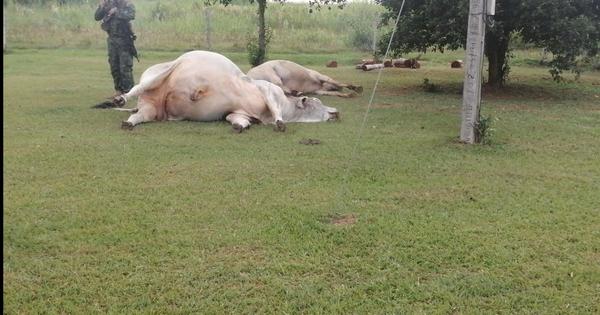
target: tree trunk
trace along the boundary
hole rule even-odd
[[[491,32],[486,35],[485,55],[486,54],[488,61],[488,85],[495,87],[502,87],[504,83],[505,75],[508,68],[506,65],[508,50],[509,36],[504,34],[499,35]]]
[[[258,64],[262,64],[265,60],[266,54],[266,35],[265,16],[265,12],[267,4],[265,0],[258,0],[258,24],[259,28],[258,45],[258,50],[259,48],[258,55],[260,56]]]

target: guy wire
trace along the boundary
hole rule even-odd
[[[358,147],[362,139],[362,137],[367,120],[374,98],[375,93],[377,89],[381,76],[382,70],[385,68],[379,68],[377,78],[374,85],[367,108],[363,117],[362,123],[358,131],[357,138],[348,161],[349,165],[346,169],[340,188],[337,192],[335,200],[337,200],[336,204],[341,205],[340,199],[342,196],[342,190],[348,186],[348,178],[353,164],[356,157]],[[405,0],[403,0],[397,17],[395,23],[394,28],[390,37],[385,54],[383,58],[384,63],[387,58],[398,24],[405,2]]]

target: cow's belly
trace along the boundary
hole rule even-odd
[[[182,103],[176,104],[167,104],[168,120],[189,120],[206,122],[211,121],[222,120],[228,113],[232,112],[231,107],[226,104],[213,102],[201,101],[190,101],[183,104]]]
[[[195,77],[191,74],[185,75],[178,73],[179,77],[172,78],[169,87],[170,91],[165,100],[166,113],[169,120],[215,121],[223,119],[225,115],[231,112],[233,105],[227,95],[216,89],[211,85],[207,85],[202,78]],[[197,89],[208,91],[198,93]]]
[[[216,75],[209,78],[201,73],[191,73],[189,69],[179,72],[177,76],[173,76],[169,83],[169,92],[166,98],[166,110],[168,120],[175,120],[212,121],[224,119],[226,115],[234,112],[239,113],[244,113],[251,118],[260,119],[265,109],[264,98],[257,86],[237,77],[229,75]]]
[[[222,120],[232,110],[224,106],[217,106],[209,104],[197,104],[194,106],[186,113],[186,117],[183,119],[198,121],[211,121]]]

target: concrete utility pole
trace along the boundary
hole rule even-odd
[[[485,27],[486,15],[494,15],[495,7],[495,0],[470,0],[470,5],[466,51],[465,77],[463,91],[462,122],[461,127],[460,138],[461,142],[472,144],[478,141],[475,128],[476,129],[480,116],[481,91],[482,79],[482,70],[484,54],[485,32]]]

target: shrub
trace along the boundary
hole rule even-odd
[[[496,130],[492,128],[493,122],[498,119],[493,119],[491,115],[487,116],[481,116],[476,124],[475,129],[475,142],[482,144],[487,145],[491,144],[492,140],[491,139],[494,131]]]
[[[248,58],[249,62],[252,66],[257,66],[261,64],[267,60],[267,53],[266,51],[272,36],[271,30],[268,28],[266,28],[265,41],[265,50],[260,50],[258,42],[258,36],[254,35],[248,34],[248,38],[246,48],[248,54]]]

